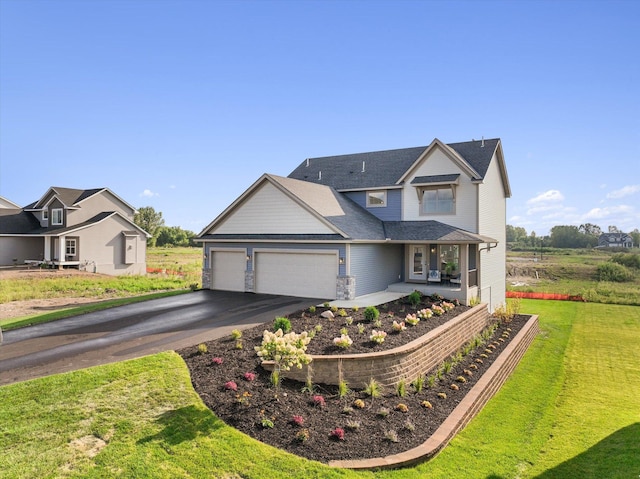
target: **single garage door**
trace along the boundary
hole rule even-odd
[[[336,299],[336,280],[338,273],[338,256],[336,251],[315,253],[303,252],[255,252],[255,284],[256,292],[260,293],[277,294],[304,297],[328,299]]]
[[[246,252],[242,250],[237,251],[211,251],[211,264],[212,272],[211,289],[233,291],[245,291]]]

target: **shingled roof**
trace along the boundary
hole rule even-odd
[[[313,158],[304,161],[289,174],[290,178],[331,186],[338,191],[395,186],[398,181],[426,150],[427,146],[373,152]],[[448,146],[464,159],[480,176],[478,180],[483,180],[500,139],[484,140],[448,144]]]

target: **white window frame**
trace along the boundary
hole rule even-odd
[[[383,207],[387,206],[387,190],[368,190],[366,193],[366,205],[368,208]],[[380,203],[371,201],[372,197],[376,198]],[[381,193],[381,197],[373,195],[380,195]]]
[[[63,223],[63,209],[61,208],[55,208],[51,210],[51,224],[54,225],[62,225]],[[59,215],[59,218],[56,217]]]
[[[65,255],[68,256],[76,256],[77,252],[77,241],[75,238],[65,239]]]
[[[42,221],[47,222],[48,222],[49,217],[47,208],[46,210],[45,208],[41,213],[42,217]]]
[[[455,190],[454,185],[437,185],[439,186],[427,187],[422,187],[420,190],[420,214],[423,215],[435,216],[438,215],[452,215],[456,214],[456,194]],[[436,191],[436,195],[439,190],[446,190],[450,191],[452,196],[451,201],[451,211],[426,211],[426,204],[425,193],[428,191]]]

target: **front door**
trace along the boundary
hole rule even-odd
[[[427,274],[426,265],[427,253],[425,245],[411,245],[410,249],[409,268],[409,279],[414,280],[426,280]]]

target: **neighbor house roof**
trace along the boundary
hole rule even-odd
[[[63,235],[92,226],[110,217],[117,215],[131,225],[133,228],[149,237],[151,236],[120,213],[114,211],[102,212],[84,222],[71,226],[52,229],[50,228],[41,227],[39,221],[31,214],[22,210],[8,210],[0,209],[0,235],[16,235],[39,236],[58,236]]]
[[[136,209],[117,195],[107,188],[79,189],[68,188],[60,187],[50,187],[44,195],[38,200],[28,205],[23,209],[28,210],[38,210],[44,208],[50,201],[51,193],[63,203],[67,208],[75,207],[79,207],[79,203],[99,193],[106,191],[125,205],[135,212]]]
[[[46,230],[40,227],[40,223],[32,214],[20,209],[10,209],[0,208],[0,235],[33,234],[39,234],[39,230]]]
[[[311,158],[302,162],[288,177],[296,179],[331,186],[339,191],[372,188],[390,187],[396,185],[428,149],[435,144],[444,145],[435,139],[431,145],[418,147],[316,158]],[[501,144],[499,139],[484,140],[456,143],[446,145],[454,154],[462,158],[473,172],[478,174],[477,180],[482,180],[487,171],[494,154]],[[509,187],[505,184],[505,189],[509,195]]]

